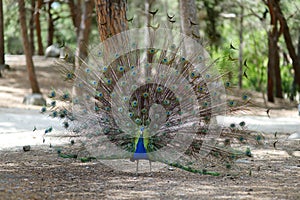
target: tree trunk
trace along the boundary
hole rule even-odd
[[[76,62],[75,64],[78,68],[81,64],[82,60],[84,60],[87,58],[88,54],[88,47],[90,28],[91,28],[92,16],[91,16],[93,11],[94,5],[94,4],[93,0],[85,0],[84,4],[82,5],[83,7],[79,29],[77,37],[77,43]]]
[[[276,86],[276,97],[281,98],[283,98],[280,71],[280,60],[279,53],[278,42],[280,35],[280,31],[278,28],[278,19],[276,14],[276,10],[274,2],[274,0],[268,0],[267,4],[269,9],[271,20],[270,25],[271,23],[272,28],[268,33],[268,49],[269,47],[268,54],[268,93],[267,91],[268,97],[268,101],[273,102],[274,102],[274,86]]]
[[[239,81],[239,88],[242,89],[242,85],[243,71],[243,27],[244,13],[244,9],[243,5],[240,6],[241,10],[240,17],[240,21],[239,38],[239,43],[240,41],[239,48],[239,73],[238,77]]]
[[[152,6],[155,1],[156,0],[145,0],[145,8],[146,22],[146,26],[149,27],[150,27],[151,24],[152,26],[152,20],[151,20],[152,18],[150,13],[148,13],[152,11]],[[145,35],[145,43],[147,46],[151,46],[150,34],[151,33],[147,31]],[[148,63],[152,63],[153,58],[154,54],[152,54],[149,52],[147,52],[147,61]],[[145,72],[148,73],[148,72],[149,71]]]
[[[35,25],[34,23],[35,19],[34,21],[35,16],[34,18],[35,10],[35,0],[31,0],[31,10],[30,14],[29,29],[29,39],[31,51],[34,56],[35,49],[34,46],[34,37]]]
[[[81,1],[82,0],[78,0],[76,5],[74,2],[74,0],[69,0],[68,3],[70,9],[72,21],[75,28],[76,34],[78,37],[80,29],[80,25],[82,21],[81,16],[82,18]],[[83,3],[86,4],[86,3],[87,2]],[[86,6],[84,5],[83,5],[84,7]]]
[[[4,65],[5,64],[5,60],[4,56],[5,52],[4,41],[4,31],[3,27],[4,29],[3,16],[3,7],[2,0],[0,0],[0,65]],[[0,77],[2,76],[1,71],[0,69]]]
[[[297,56],[295,48],[293,45],[289,29],[287,22],[281,10],[278,0],[274,0],[274,5],[276,8],[276,14],[280,22],[282,32],[283,32],[284,37],[287,48],[290,56],[293,62],[293,68],[295,72],[295,83],[296,83],[299,91],[300,87],[300,57],[299,53]]]
[[[32,58],[32,54],[30,46],[28,39],[27,29],[26,22],[26,13],[24,0],[20,0],[18,1],[19,5],[18,7],[19,9],[19,17],[22,35],[23,41],[23,47],[26,59],[26,64],[30,82],[32,90],[32,93],[41,93],[39,87],[35,73],[34,65],[33,62]]]
[[[196,9],[195,0],[179,0],[180,11],[181,17],[181,29],[183,33],[184,34],[194,39],[198,42],[200,43],[199,32],[199,26],[198,19],[196,13]],[[193,44],[186,44],[185,47],[185,53],[188,55],[193,55],[194,51],[195,50],[193,46],[190,46]],[[193,22],[193,26],[192,24]]]
[[[38,55],[44,55],[44,53],[41,34],[40,17],[40,12],[42,5],[43,1],[42,0],[38,0],[36,4],[35,15],[36,34],[37,38],[38,50]]]
[[[49,46],[53,44],[54,30],[54,22],[52,16],[51,10],[51,6],[54,1],[53,0],[49,0],[51,1],[48,1],[48,6],[47,10],[48,16],[48,31],[47,46]]]
[[[116,0],[112,1],[110,0],[95,0],[95,4],[96,8],[98,24],[98,28],[100,36],[100,40],[103,41],[112,36],[119,33],[127,30],[128,28],[128,23],[126,19],[126,7],[127,1],[125,0]]]

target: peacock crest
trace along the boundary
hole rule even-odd
[[[60,95],[54,90],[49,94],[50,98],[57,99],[66,103],[60,106],[52,102],[51,109],[51,116],[64,118],[64,125],[70,132],[78,134],[85,149],[93,156],[114,169],[134,172],[135,168],[130,161],[141,160],[157,161],[153,166],[155,170],[161,169],[163,163],[194,171],[201,166],[203,170],[208,162],[224,164],[225,167],[231,166],[232,161],[241,156],[251,156],[250,149],[233,149],[229,144],[238,142],[244,144],[251,142],[257,143],[263,138],[248,131],[244,122],[228,127],[222,126],[222,116],[242,108],[249,102],[248,96],[244,95],[239,99],[230,100],[226,99],[226,91],[230,90],[231,86],[229,82],[223,82],[223,74],[219,73],[214,61],[209,58],[208,54],[200,44],[188,36],[173,30],[161,28],[150,28],[132,29],[111,37],[93,48],[90,52],[88,58],[82,61],[82,65],[74,70],[62,61],[60,63],[65,75],[65,79],[73,85],[72,91],[65,91]]]

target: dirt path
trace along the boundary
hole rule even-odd
[[[240,160],[233,169],[223,171],[219,177],[189,173],[176,168],[170,172],[167,166],[158,172],[140,174],[136,175],[112,170],[98,162],[81,163],[79,159],[65,159],[57,156],[56,147],[42,146],[32,146],[31,151],[25,152],[20,148],[0,151],[0,199],[120,199],[271,199],[300,199],[300,157],[299,141],[285,141],[287,135],[283,133],[278,135],[278,141],[274,149],[275,138],[272,134],[266,135],[266,144],[253,150],[254,157],[247,159]],[[13,70],[4,72],[4,79],[0,79],[0,107],[28,109],[38,111],[39,107],[22,105],[23,96],[30,92],[23,57],[11,57],[7,59]],[[42,57],[35,57],[38,77],[43,93],[47,94],[52,86],[63,89],[64,83],[52,67],[53,59],[46,60]],[[295,105],[284,102],[267,106],[272,108],[270,117],[282,116],[297,117]],[[251,112],[257,115],[265,116],[265,106]],[[261,100],[257,97],[256,104],[263,105]],[[16,124],[9,127],[14,129]]]

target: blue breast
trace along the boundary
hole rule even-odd
[[[143,159],[147,160],[149,159],[147,153],[147,152],[144,146],[144,141],[142,136],[141,136],[138,141],[137,146],[135,152],[133,156],[133,160],[139,160]]]

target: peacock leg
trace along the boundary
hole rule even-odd
[[[138,173],[138,168],[139,160],[137,160],[136,173]]]
[[[150,169],[150,173],[152,170],[152,165],[150,164],[152,164],[150,160],[149,161]]]

